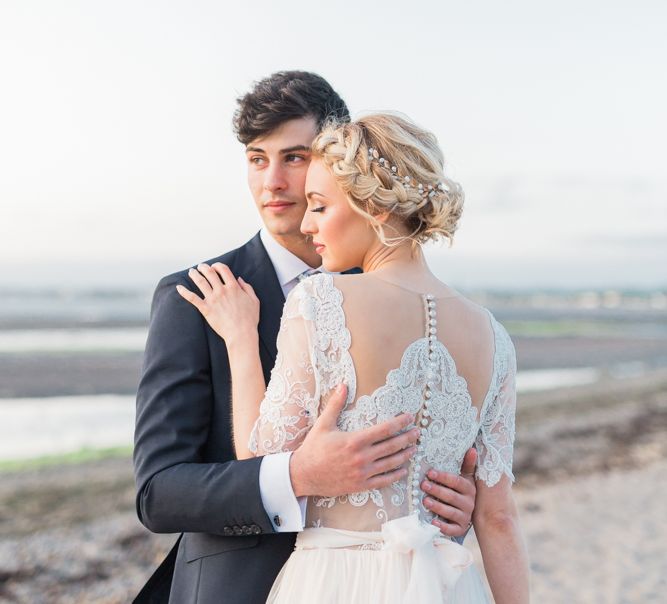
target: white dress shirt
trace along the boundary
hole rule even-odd
[[[260,465],[259,478],[260,493],[263,505],[274,527],[277,532],[297,532],[303,530],[305,523],[306,497],[296,498],[291,483],[289,471],[290,452],[265,455]],[[260,232],[260,238],[272,263],[282,290],[285,296],[295,287],[303,273],[313,269],[309,265],[280,245],[264,227]]]

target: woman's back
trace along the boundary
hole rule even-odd
[[[364,428],[404,412],[413,413],[422,432],[419,448],[406,477],[387,488],[338,497],[309,498],[306,526],[322,526],[360,531],[377,531],[383,522],[415,512],[427,522],[433,517],[422,505],[417,487],[430,467],[458,473],[465,452],[476,440],[483,477],[488,480],[489,469],[495,482],[503,471],[510,473],[513,413],[497,411],[515,402],[499,400],[508,377],[513,377],[513,348],[505,331],[487,312],[441,283],[433,283],[432,292],[413,291],[390,281],[383,275],[371,273],[355,275],[318,275],[301,283],[287,299],[279,341],[279,355],[253,437],[258,454],[295,449],[311,426],[330,390],[343,380],[348,386],[348,400],[339,420],[339,428],[350,431]]]

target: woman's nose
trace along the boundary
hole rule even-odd
[[[307,235],[312,234],[316,231],[315,227],[314,222],[311,217],[312,213],[308,210],[306,210],[301,225],[300,229],[302,233]]]

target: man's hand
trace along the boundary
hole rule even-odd
[[[414,444],[418,440],[419,432],[416,428],[397,434],[414,423],[414,416],[403,414],[385,422],[358,432],[341,432],[337,426],[337,419],[345,403],[347,388],[343,384],[336,389],[300,447],[292,455],[290,461],[290,477],[296,497],[317,495],[330,497],[386,487],[405,476],[408,472],[404,465],[416,451]]]
[[[476,490],[474,479],[474,472],[477,459],[477,450],[470,448],[464,457],[460,476],[431,469],[427,474],[427,478],[421,484],[421,488],[428,494],[424,499],[424,506],[438,516],[432,523],[439,528],[443,535],[453,537],[460,537],[465,536],[470,527],[475,502]]]

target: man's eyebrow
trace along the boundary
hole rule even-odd
[[[286,154],[295,152],[299,151],[304,152],[308,152],[312,151],[310,146],[300,145],[294,145],[296,146],[289,147],[285,149],[280,150],[279,154]]]
[[[255,152],[264,153],[264,150],[258,147],[248,146],[246,148],[246,153],[251,152]]]

